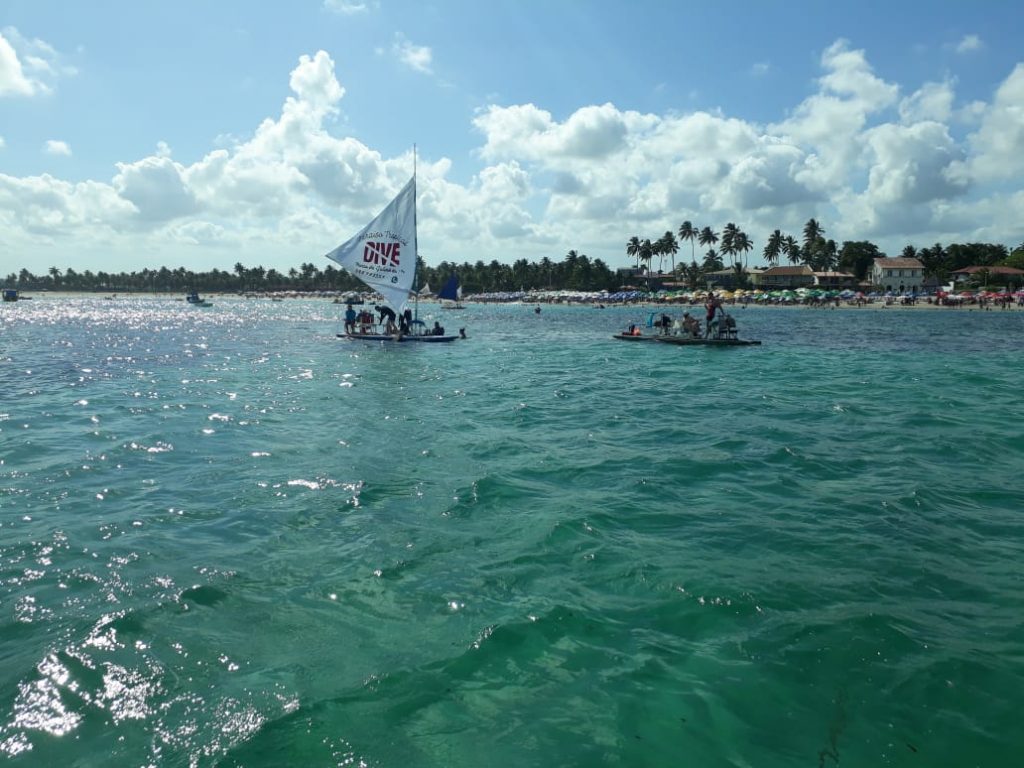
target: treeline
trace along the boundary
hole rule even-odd
[[[208,292],[330,291],[362,291],[366,287],[346,271],[328,264],[322,269],[311,263],[305,263],[284,273],[259,266],[250,268],[236,262],[233,272],[216,269],[206,272],[194,272],[181,267],[118,273],[66,270],[51,266],[46,274],[36,275],[27,269],[6,276],[5,286],[25,290],[53,290],[95,292],[183,292],[193,290]],[[445,261],[435,267],[426,266],[422,259],[418,259],[416,287],[429,286],[432,291],[438,291],[451,275],[456,274],[464,293],[474,293],[539,289],[612,290],[618,287],[617,275],[601,260],[570,250],[561,261],[552,261],[546,257],[537,262],[520,259],[510,265],[496,261],[457,264]]]
[[[670,260],[670,272],[694,288],[704,284],[708,274],[730,268],[738,285],[750,284],[746,263],[747,253],[754,249],[754,242],[735,223],[729,222],[720,233],[709,226],[699,227],[685,220],[675,232],[667,231],[660,237],[643,239],[635,235],[626,242],[626,254],[635,259],[636,266],[653,270],[654,259],[658,258],[658,273],[663,271],[666,259]],[[801,240],[778,229],[770,233],[761,255],[769,267],[778,265],[784,260],[795,266],[806,266],[817,272],[840,271],[852,274],[860,281],[868,279],[874,259],[887,256],[871,241],[844,241],[841,246],[833,239],[826,239],[823,225],[812,217],[804,226]],[[1004,245],[981,243],[955,244],[944,247],[938,244],[919,250],[910,244],[905,247],[899,256],[919,259],[923,264],[926,277],[933,277],[944,284],[952,272],[970,266],[1011,266],[1024,269],[1024,242],[1011,253]],[[676,264],[676,256],[682,243],[690,243],[690,261]],[[696,254],[697,243],[704,249],[699,261]],[[724,257],[732,257],[728,268]]]
[[[46,274],[36,275],[26,268],[6,276],[4,286],[24,290],[58,290],[92,292],[183,292],[191,290],[210,292],[331,291],[363,291],[364,285],[344,270],[327,263],[323,268],[308,262],[284,272],[236,263],[233,271],[193,272],[182,267],[117,273],[82,271],[50,267]],[[455,273],[465,294],[539,289],[592,291],[620,289],[624,279],[602,261],[571,250],[562,259],[531,262],[521,258],[509,265],[495,260],[458,263],[445,261],[431,268],[418,258],[416,287],[427,285],[435,292]],[[634,237],[627,242],[626,253],[653,272],[653,259],[659,256],[658,273],[667,273],[695,288],[704,287],[708,273],[726,269],[722,255],[735,257],[731,267],[740,285],[750,284],[745,256],[754,244],[736,225],[726,226],[722,237],[708,226],[698,230],[685,221],[679,233],[691,246],[690,264],[674,261],[680,245],[671,231],[654,241]],[[790,264],[806,264],[816,271],[838,270],[854,274],[859,281],[868,278],[874,259],[887,256],[871,241],[844,241],[841,246],[823,237],[824,230],[813,218],[805,229],[802,243],[776,229],[769,237],[762,256],[769,265],[778,264],[784,256]],[[919,250],[908,244],[898,256],[920,259],[927,275],[947,283],[952,272],[970,266],[1012,266],[1024,270],[1024,242],[1011,252],[1001,244],[969,243],[944,246],[937,244]],[[695,243],[710,246],[699,262],[696,257]]]

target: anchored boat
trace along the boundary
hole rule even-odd
[[[388,308],[388,322],[380,333],[375,326],[358,325],[347,318],[345,332],[338,337],[370,341],[443,343],[466,337],[462,328],[458,336],[438,333],[439,325],[431,332],[407,307],[410,296],[419,297],[413,289],[417,261],[416,178],[415,168],[413,176],[403,189],[379,214],[354,236],[328,253],[326,257],[338,263],[371,289],[380,294]],[[396,326],[391,318],[399,319]]]

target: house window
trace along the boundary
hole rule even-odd
[[[893,270],[889,269],[890,270],[886,270],[886,277],[892,277],[893,275]]]

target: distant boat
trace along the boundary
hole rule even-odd
[[[388,342],[450,342],[466,336],[461,328],[459,335],[432,333],[407,307],[410,297],[419,295],[413,289],[415,279],[417,246],[416,197],[416,173],[393,200],[359,232],[324,256],[338,263],[372,290],[380,294],[388,307],[392,308],[401,325],[391,333],[357,331],[354,326],[346,326],[345,333],[336,335],[343,338]]]
[[[461,286],[459,285],[457,276],[452,275],[441,290],[437,293],[437,297],[441,302],[441,309],[465,309],[461,303],[462,293]]]
[[[200,307],[211,307],[212,303],[201,298],[195,290],[186,295],[186,301],[189,305]]]
[[[15,302],[19,300],[19,293],[17,289],[11,289],[5,288],[2,292],[2,300],[5,302]]]

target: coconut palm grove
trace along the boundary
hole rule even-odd
[[[655,275],[695,290],[709,285],[710,274],[731,268],[736,286],[750,286],[749,254],[756,249],[752,237],[730,221],[721,230],[684,221],[675,233],[670,230],[655,238],[628,237],[624,250],[636,269],[625,274],[572,248],[562,258],[518,259],[510,264],[497,260],[456,263],[443,261],[434,268],[417,258],[418,286],[439,286],[456,274],[466,294],[511,291],[550,290],[615,291],[640,274]],[[128,273],[52,268],[38,276],[26,268],[6,275],[5,286],[25,290],[161,293],[200,290],[209,292],[360,291],[365,286],[345,271],[327,263],[322,269],[314,263],[303,263],[284,272],[238,262],[232,272],[216,269],[205,272],[165,267]],[[838,271],[852,275],[859,281],[867,280],[874,259],[888,256],[868,240],[835,242],[817,219],[810,218],[798,238],[777,228],[768,234],[760,256],[768,267],[784,264],[805,265],[817,272]],[[971,266],[1005,266],[1024,269],[1024,242],[1013,248],[992,243],[937,243],[921,248],[909,244],[897,255],[921,260],[926,275],[944,284],[953,271]]]

